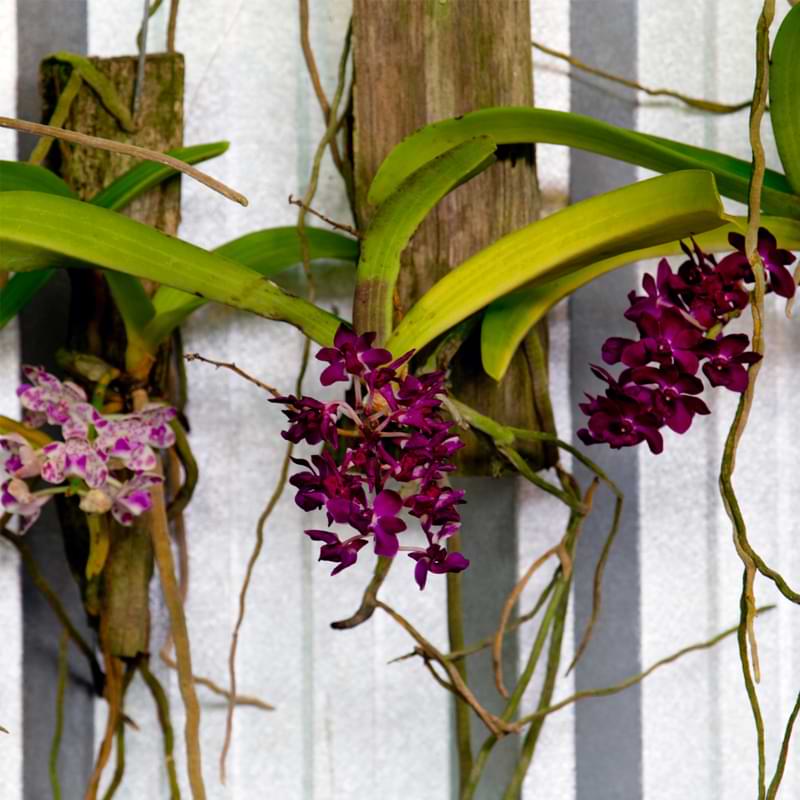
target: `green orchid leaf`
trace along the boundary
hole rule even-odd
[[[4,161],[0,162],[0,192],[21,191],[37,191],[72,198],[77,197],[63,180],[50,171],[42,167],[22,162]],[[11,321],[30,301],[35,295],[55,274],[54,269],[43,269],[34,273],[23,273],[12,276],[7,285],[0,290],[0,330]]]
[[[521,288],[496,300],[486,309],[481,326],[481,351],[484,370],[497,381],[503,377],[517,348],[532,327],[543,318],[553,306],[579,288],[611,270],[642,260],[682,254],[679,240],[622,253],[599,261],[555,280]],[[744,232],[747,222],[746,217],[734,217],[732,223],[693,237],[705,252],[729,251],[728,236],[730,232]],[[775,217],[762,217],[762,223],[778,238],[779,248],[800,249],[800,221]]]
[[[39,191],[71,198],[76,198],[75,194],[63,180],[52,172],[42,167],[22,162],[0,160],[0,192],[13,191]]]
[[[73,198],[74,194],[64,181],[50,171],[42,167],[22,162],[8,161],[2,160],[0,164],[0,192],[19,191],[38,191]],[[23,273],[12,276],[8,283],[0,291],[0,330],[4,327],[26,306],[35,295],[55,274],[54,269],[44,269],[33,273]]]
[[[406,179],[380,205],[373,216],[362,244],[353,309],[354,324],[357,330],[377,332],[376,343],[383,344],[392,329],[393,295],[400,268],[400,257],[414,233],[432,208],[451,190],[494,160],[495,143],[491,138],[484,136],[463,143],[438,156]]]
[[[788,180],[795,192],[800,194],[800,6],[796,6],[788,12],[779,29],[773,45],[769,75],[770,115],[778,152]]]
[[[441,279],[418,300],[398,326],[386,346],[397,355],[422,347],[453,326],[498,298],[535,280],[542,283],[562,277],[605,258],[720,227],[727,222],[712,173],[700,170],[689,170],[649,179],[577,203],[500,239],[462,263]]]
[[[90,203],[119,212],[138,196],[178,173],[170,167],[150,162],[145,162],[136,165],[95,196]],[[155,310],[149,297],[137,279],[121,273],[107,272],[106,277],[114,299],[124,322],[128,338],[142,340],[144,327],[154,316]],[[63,181],[47,169],[17,162],[0,162],[0,187],[6,191],[29,189],[72,197],[76,196]],[[15,295],[7,298],[4,290],[0,297],[4,306],[0,318],[0,328],[19,311],[52,276],[52,270],[46,270],[50,274],[22,273],[15,277]],[[192,165],[222,155],[230,145],[225,141],[173,149],[167,153]]]
[[[126,207],[133,199],[178,173],[178,171],[168,166],[151,162],[143,162],[134,166],[91,199],[92,204],[118,211]],[[223,154],[228,150],[229,143],[225,141],[177,148],[165,152],[165,153],[189,164],[197,164]]]
[[[214,252],[238,262],[270,279],[289,267],[302,263],[303,258],[300,238],[296,226],[285,226],[261,230],[250,233],[217,247]],[[359,255],[359,245],[358,241],[333,231],[309,227],[305,229],[309,247],[309,256],[311,260],[332,260],[356,263]]]
[[[303,258],[301,243],[296,226],[284,226],[252,232],[216,248],[213,252],[230,259],[257,272],[266,278],[274,277],[286,269],[302,262]],[[155,316],[143,333],[144,339],[154,344],[161,342],[194,311],[204,305],[206,301],[168,286],[160,286],[154,297]],[[358,259],[359,245],[357,241],[332,231],[316,228],[306,228],[310,261],[326,260],[356,263]]]
[[[55,270],[39,270],[35,272],[16,274],[11,277],[6,286],[0,289],[0,330],[4,327],[28,304],[33,297],[55,274]]]
[[[339,322],[338,318],[306,301],[288,294],[253,270],[221,256],[167,235],[112,211],[77,201],[38,192],[7,192],[0,194],[0,271],[24,272],[47,267],[55,262],[66,267],[91,267],[114,271],[168,285],[201,297],[252,312],[271,319],[279,319],[295,325],[313,340],[326,345],[331,343]]]
[[[567,112],[521,107],[485,109],[423,127],[400,143],[383,162],[370,187],[368,199],[372,205],[380,204],[413,172],[442,153],[460,143],[480,135],[490,135],[499,145],[523,143],[545,143],[569,146],[635,164],[662,173],[691,169],[707,169],[714,173],[720,193],[743,202],[747,202],[750,168],[749,162],[665,139],[631,131],[585,116]],[[800,196],[794,194],[785,176],[768,170],[762,195],[762,207],[765,213],[800,219]]]

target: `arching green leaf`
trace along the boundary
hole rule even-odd
[[[743,202],[747,201],[750,167],[749,163],[726,155],[631,131],[585,116],[566,112],[522,107],[485,109],[425,126],[401,142],[382,163],[369,190],[368,201],[375,205],[381,203],[410,174],[443,152],[477,135],[490,135],[498,144],[545,143],[569,146],[635,164],[662,173],[690,169],[707,169],[714,173],[720,193]],[[761,199],[765,213],[800,219],[800,196],[794,194],[784,175],[768,170]]]
[[[727,222],[712,174],[706,171],[690,170],[654,178],[585,200],[502,238],[465,261],[437,282],[410,310],[387,343],[387,347],[398,355],[412,349],[419,349],[448,329],[498,298],[532,281],[545,282],[566,276],[599,260],[720,227]]]
[[[788,12],[777,33],[773,47],[769,75],[770,115],[777,148],[788,180],[795,192],[800,194],[800,6],[796,6]]]
[[[418,227],[434,206],[450,191],[481,167],[492,162],[496,145],[492,139],[484,136],[463,143],[441,154],[412,174],[384,199],[373,216],[362,244],[352,318],[357,330],[376,332],[378,344],[385,341],[392,328],[393,295],[400,268],[400,256]]]
[[[38,269],[56,262],[66,267],[93,267],[116,271],[165,284],[211,300],[253,312],[267,318],[283,320],[295,325],[311,338],[323,344],[330,344],[339,322],[336,317],[306,301],[288,294],[254,271],[228,259],[172,237],[114,212],[74,200],[36,192],[7,192],[0,194],[0,270],[22,272]]]
[[[55,270],[39,270],[35,272],[15,274],[0,291],[0,330],[4,327],[29,303],[32,298],[55,274]]]
[[[481,351],[484,370],[498,381],[503,377],[517,348],[532,327],[543,318],[554,305],[577,289],[609,271],[641,260],[681,254],[680,239],[647,248],[627,252],[602,260],[552,281],[523,287],[496,300],[486,309],[481,326]],[[698,245],[707,253],[730,249],[728,233],[746,230],[746,217],[737,217],[729,224],[694,237]],[[762,217],[762,222],[777,238],[781,248],[800,249],[800,221],[774,217]]]
[[[135,198],[169,178],[178,174],[177,170],[165,165],[152,162],[141,162],[133,167],[92,198],[90,202],[95,205],[114,210],[122,210]],[[229,146],[229,142],[222,141],[213,143],[177,148],[165,152],[166,153],[189,164],[196,164],[216,157],[226,152]]]
[[[302,262],[303,255],[296,226],[286,226],[253,232],[220,246],[213,251],[245,266],[267,278],[271,278],[288,268]],[[155,344],[162,341],[194,311],[204,305],[206,301],[168,286],[160,286],[154,297],[155,315],[143,333],[146,340]],[[306,234],[309,246],[309,256],[312,261],[321,260],[346,261],[354,264],[358,259],[359,247],[357,241],[334,232],[316,228],[306,228]]]
[[[76,198],[75,194],[63,180],[48,169],[23,162],[0,160],[0,192],[15,191],[39,191],[71,198]]]
[[[287,268],[302,263],[302,254],[301,243],[296,226],[283,226],[252,232],[215,248],[214,252],[236,261],[258,272],[265,277],[272,278]],[[312,260],[331,260],[357,262],[359,254],[359,243],[354,239],[335,232],[319,228],[309,227],[305,229],[309,247],[309,255]]]

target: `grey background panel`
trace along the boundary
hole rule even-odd
[[[591,643],[575,670],[575,690],[609,685],[640,671],[638,464],[636,450],[611,451],[598,445],[587,452],[619,485],[626,497],[619,535],[605,572],[602,612]],[[575,710],[576,796],[580,800],[628,800],[642,795],[641,687],[634,687],[615,697],[578,703]],[[607,336],[620,335],[627,294],[635,279],[631,270],[619,270],[599,279],[576,293],[570,300],[570,382],[575,431],[582,426],[585,418],[576,406],[584,399],[584,392],[599,393],[603,385],[590,372],[588,364],[601,362],[600,347]],[[571,53],[586,63],[635,79],[637,68],[637,0],[607,0],[600,5],[592,0],[571,0]],[[596,497],[593,514],[588,518],[577,550],[574,581],[575,615],[574,640],[579,641],[591,611],[593,572],[612,513],[613,497],[603,488]],[[570,110],[635,129],[635,91],[573,74]],[[574,202],[636,180],[636,167],[573,150],[570,165],[570,198]],[[586,482],[590,475],[580,468],[576,473]]]
[[[55,722],[55,695],[57,679],[57,653],[61,627],[53,613],[24,571],[22,589],[23,633],[23,780],[25,800],[37,800],[51,795],[50,780],[47,768],[51,740]],[[26,0],[17,4],[17,107],[20,118],[39,121],[41,116],[38,88],[38,65],[43,56],[58,49],[85,54],[87,45],[86,3],[81,0]],[[69,798],[82,796],[94,759],[93,704],[91,681],[85,660],[75,648],[70,647],[70,676],[64,701],[64,726],[59,770],[63,796]],[[52,352],[64,342],[69,291],[66,275],[60,274],[41,291],[20,317],[21,363],[42,364],[53,370]],[[84,614],[75,582],[66,565],[61,532],[54,506],[49,504],[26,540],[45,577],[64,602],[65,608],[87,639],[93,639],[84,622]],[[35,142],[34,137],[20,136],[18,143],[18,158],[26,160]]]

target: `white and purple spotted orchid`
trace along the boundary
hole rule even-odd
[[[134,414],[104,415],[90,404],[84,391],[69,381],[63,382],[40,367],[25,366],[22,371],[29,382],[18,388],[18,396],[26,412],[28,424],[34,427],[47,423],[61,427],[64,441],[54,441],[37,450],[18,434],[0,435],[0,505],[6,512],[18,515],[24,520],[22,531],[27,530],[39,515],[42,506],[56,493],[77,494],[80,498],[80,508],[87,513],[111,513],[118,522],[127,526],[152,506],[150,489],[163,480],[156,472],[158,459],[154,449],[168,447],[175,443],[175,436],[169,424],[176,414],[175,409],[153,404]],[[24,480],[38,478],[51,486],[32,490]]]
[[[458,572],[470,564],[461,553],[448,553],[440,544],[459,530],[460,518],[456,506],[464,502],[462,491],[453,490],[447,483],[447,473],[453,470],[452,455],[463,444],[441,412],[445,373],[437,372],[416,376],[406,373],[411,352],[393,361],[390,351],[371,347],[376,335],[370,332],[359,336],[341,325],[332,347],[321,349],[316,358],[328,364],[320,378],[324,387],[339,381],[353,381],[353,401],[322,402],[311,397],[284,396],[272,401],[284,404],[289,427],[282,437],[294,443],[323,444],[323,451],[307,460],[292,459],[305,470],[294,475],[290,482],[298,490],[294,501],[305,511],[325,509],[329,525],[348,525],[356,534],[344,539],[330,530],[305,530],[307,537],[322,543],[319,560],[334,562],[333,576],[356,562],[359,552],[371,539],[375,555],[391,557],[402,551],[416,561],[415,577],[420,589],[424,588],[428,573]],[[403,511],[419,520],[427,541],[427,548],[401,545],[400,535],[409,528],[400,516]],[[339,424],[348,424],[348,431],[340,430]]]

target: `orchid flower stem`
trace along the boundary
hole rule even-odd
[[[69,617],[63,604],[40,571],[32,554],[26,543],[18,536],[9,532],[5,527],[9,515],[4,515],[0,520],[0,535],[16,548],[29,575],[31,580],[43,597],[75,645],[86,658],[92,675],[94,690],[98,696],[102,696],[105,683],[105,675],[92,649],[79,632]]]
[[[446,577],[447,593],[447,618],[450,651],[462,650],[465,646],[461,572],[448,572]],[[471,723],[469,707],[459,696],[455,697],[455,719],[460,785],[464,785],[471,773],[473,757],[471,739]],[[466,685],[468,681],[466,660],[462,658],[451,660]],[[460,534],[456,533],[448,539],[447,548],[451,552],[460,550]]]
[[[163,737],[164,756],[170,791],[170,800],[180,800],[180,792],[174,758],[174,731],[172,725],[168,699],[163,687],[151,670],[146,660],[142,659],[139,663],[139,671],[152,696],[156,706],[157,714]]]
[[[178,667],[179,686],[186,713],[184,730],[189,781],[194,800],[205,800],[206,796],[203,778],[200,742],[200,722],[201,712],[194,685],[189,637],[183,603],[176,575],[169,534],[163,485],[152,487],[152,507],[149,513],[150,527],[154,554],[168,611]],[[133,393],[134,410],[139,410],[147,404],[147,394],[141,389]]]
[[[58,680],[56,694],[56,704],[55,725],[51,745],[49,763],[49,769],[53,800],[61,800],[61,792],[58,771],[58,762],[63,731],[64,713],[64,700],[66,684],[68,673],[68,648],[70,636],[67,630],[63,628],[59,646],[58,661]]]

